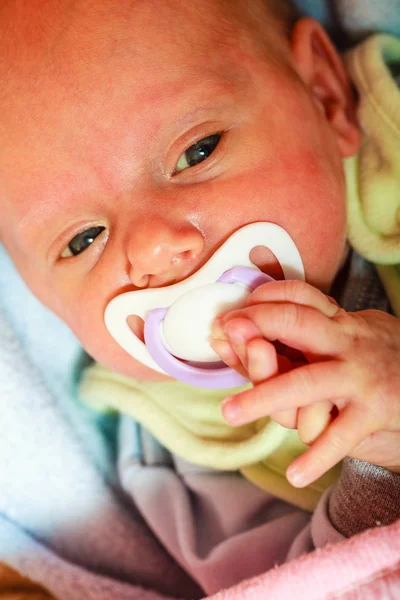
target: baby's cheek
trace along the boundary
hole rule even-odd
[[[328,291],[339,269],[344,261],[347,250],[346,237],[346,220],[344,190],[337,185],[335,189],[328,190],[322,195],[309,194],[307,201],[307,206],[300,207],[299,214],[303,215],[294,226],[296,230],[295,239],[297,243],[305,265],[306,277],[308,282],[326,292]]]
[[[348,248],[346,242],[346,233],[344,227],[334,232],[327,232],[325,236],[315,240],[314,245],[314,250],[310,255],[307,261],[306,272],[307,281],[324,292],[328,293],[337,274],[344,262],[347,254]]]

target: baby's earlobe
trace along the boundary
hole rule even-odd
[[[342,157],[345,158],[356,155],[361,142],[361,133],[356,122],[349,118],[345,111],[341,107],[337,106],[332,109],[329,120],[337,135],[337,142]]]

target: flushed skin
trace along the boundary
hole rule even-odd
[[[261,220],[275,222],[291,233],[304,261],[307,281],[327,292],[345,253],[345,186],[341,159],[356,152],[360,138],[354,121],[350,87],[338,57],[320,26],[308,18],[298,23],[289,42],[271,26],[266,12],[264,29],[241,1],[235,4],[242,25],[228,15],[224,3],[193,1],[182,10],[182,2],[158,0],[157,9],[144,2],[10,2],[2,9],[1,30],[13,32],[12,44],[2,46],[1,68],[9,74],[0,102],[1,237],[18,268],[35,294],[70,326],[89,353],[103,364],[126,375],[150,380],[163,377],[133,361],[118,347],[104,327],[103,312],[110,299],[121,292],[180,281],[201,267],[228,236],[243,225]],[[197,140],[220,132],[221,140],[207,160],[175,174],[176,166],[182,153]],[[72,237],[90,226],[105,226],[104,231],[79,256],[62,257]],[[258,260],[269,273],[276,267],[274,258],[266,252]]]

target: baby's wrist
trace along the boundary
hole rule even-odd
[[[388,468],[351,458],[346,458],[343,462],[342,474],[337,484],[332,489],[329,500],[329,517],[334,527],[347,538],[351,536],[378,525],[388,525],[400,518],[400,508],[398,500],[400,496],[400,470],[396,473]],[[398,468],[391,465],[390,469]]]

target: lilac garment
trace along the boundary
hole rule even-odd
[[[169,455],[169,465],[165,456],[160,455],[157,442],[146,431],[139,429],[130,417],[124,417],[121,424],[119,469],[121,482],[153,532],[182,567],[209,595],[267,570],[283,562],[293,540],[309,522],[311,514],[288,504],[257,488],[238,474],[220,472],[192,465],[181,458]],[[136,451],[141,444],[142,452],[139,456]]]
[[[394,522],[400,515],[400,477],[373,465],[352,459],[346,459],[339,483],[326,492],[312,515],[259,490],[235,473],[221,473],[194,466],[165,452],[147,432],[140,429],[129,417],[125,417],[121,426],[119,469],[123,486],[134,501],[150,527],[183,569],[195,579],[206,593],[211,594],[227,588],[261,573],[267,573],[276,566],[295,559],[317,548],[321,549],[340,542],[370,527],[383,526]]]
[[[352,459],[346,459],[339,483],[326,491],[312,515],[259,490],[235,473],[222,473],[194,466],[165,452],[149,434],[136,425],[130,417],[124,417],[121,428],[119,468],[122,483],[127,493],[131,496],[150,527],[181,566],[209,595],[262,573],[267,573],[276,566],[293,560],[317,548],[321,549],[340,542],[368,528],[390,524],[400,517],[400,475],[395,475],[382,468]]]

